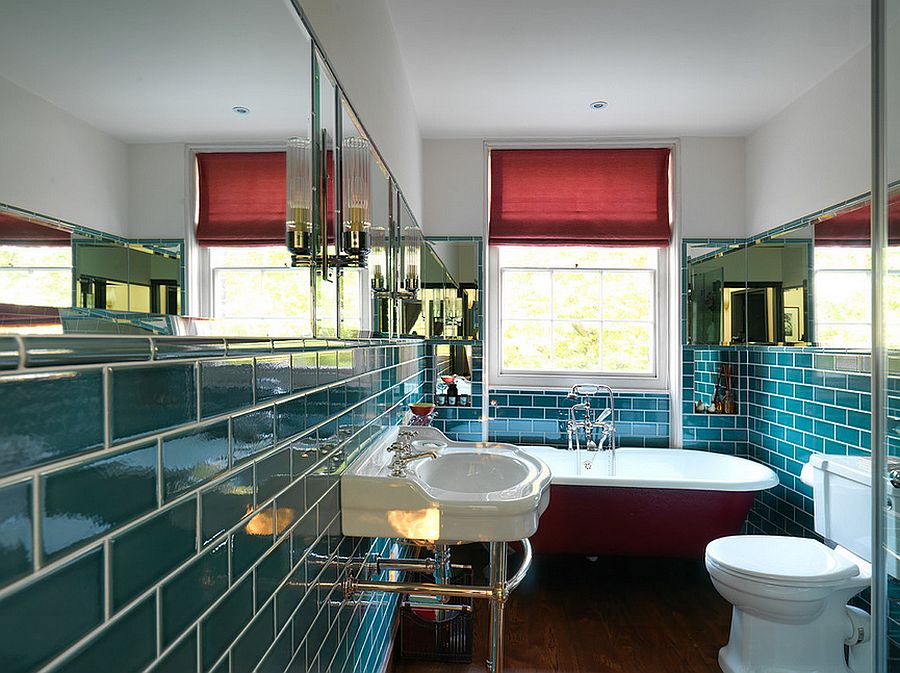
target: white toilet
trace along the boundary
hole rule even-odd
[[[716,590],[734,606],[729,641],[719,652],[719,665],[725,673],[865,673],[871,670],[871,643],[869,639],[869,614],[846,604],[849,599],[869,586],[871,551],[871,463],[868,458],[814,454],[800,475],[803,482],[813,487],[815,528],[834,548],[811,539],[774,536],[731,536],[715,540],[706,547],[706,565]],[[845,645],[849,645],[849,661],[845,660]]]

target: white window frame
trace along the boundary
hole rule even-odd
[[[672,222],[672,237],[668,248],[660,248],[660,261],[657,271],[657,309],[656,324],[657,376],[609,375],[536,372],[525,377],[500,374],[499,317],[499,283],[498,260],[491,245],[484,245],[484,266],[487,285],[485,331],[486,387],[494,388],[566,389],[577,383],[604,383],[616,390],[667,392],[670,398],[670,442],[672,446],[681,446],[681,370],[682,366],[681,335],[683,330],[681,310],[681,253],[680,142],[678,138],[610,138],[601,140],[591,139],[566,141],[538,140],[486,140],[483,144],[484,195],[483,208],[483,233],[485,242],[489,241],[490,169],[490,150],[497,149],[636,148],[668,147],[672,153],[670,180],[670,214]],[[486,394],[483,411],[484,418],[488,418],[488,398]],[[483,429],[485,439],[489,436],[486,422]]]
[[[579,383],[603,383],[617,390],[667,391],[669,380],[669,342],[667,338],[669,319],[668,282],[668,248],[659,248],[656,267],[653,327],[654,373],[648,374],[622,373],[602,373],[543,370],[531,372],[503,372],[501,356],[501,308],[502,294],[500,278],[499,247],[489,246],[488,300],[489,306],[488,334],[497,336],[487,339],[490,385],[498,387],[521,388],[568,388]],[[547,267],[540,270],[566,270],[572,267]]]

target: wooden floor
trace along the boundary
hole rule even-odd
[[[601,558],[594,563],[583,557],[536,556],[528,576],[507,604],[505,672],[510,673],[533,673],[547,671],[597,673],[719,673],[717,651],[727,641],[731,606],[716,593],[701,561]],[[395,673],[483,673],[488,649],[488,602],[476,600],[474,654],[472,665],[395,660]],[[454,561],[470,563],[480,569],[486,561],[486,552],[480,546],[468,546],[454,553]],[[518,557],[510,558],[512,573],[518,566]]]

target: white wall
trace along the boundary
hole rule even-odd
[[[422,142],[412,96],[386,0],[300,0],[301,5],[340,82],[365,126],[398,182],[414,214],[423,226],[428,226],[423,217]]]
[[[0,201],[113,234],[127,235],[128,204],[127,161],[126,145],[68,114],[46,101],[5,79],[0,79]]]
[[[716,138],[686,137],[680,139],[681,164],[680,185],[682,230],[684,237],[741,237],[745,235],[744,172],[744,138]],[[424,228],[426,235],[480,236],[483,232],[485,171],[482,139],[426,139],[423,143],[425,181]]]
[[[185,238],[186,192],[185,145],[178,143],[161,143],[157,144],[128,144],[128,233],[130,238]]]
[[[484,199],[485,175],[483,139],[464,139],[438,140],[426,139],[423,143],[424,185],[424,209],[423,228],[426,236],[482,236],[484,229]]]
[[[747,221],[749,235],[759,233],[870,190],[870,56],[867,48],[856,55],[747,138]]]
[[[682,137],[680,141],[680,160],[681,229],[683,238],[700,238],[711,237],[738,238],[746,236],[745,203],[745,138],[717,137]]]

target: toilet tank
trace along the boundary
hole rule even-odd
[[[813,488],[815,530],[827,540],[845,548],[867,561],[871,561],[871,461],[869,457],[813,454],[802,470],[801,480]]]

